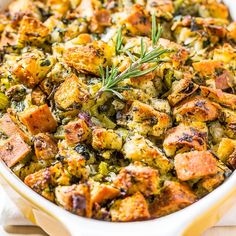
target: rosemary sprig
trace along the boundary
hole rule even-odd
[[[118,55],[122,50],[123,37],[122,34],[122,27],[121,27],[117,30],[116,41],[116,46],[115,51],[116,49],[116,55]]]
[[[123,99],[122,95],[119,91],[127,90],[129,88],[122,86],[118,84],[126,79],[142,76],[151,72],[155,70],[158,66],[156,65],[144,70],[141,70],[141,66],[145,63],[156,63],[160,61],[160,56],[165,53],[170,51],[167,49],[163,49],[160,47],[156,47],[158,41],[162,32],[162,28],[158,23],[158,27],[157,27],[155,14],[152,14],[152,49],[149,51],[147,51],[147,46],[144,42],[142,37],[140,44],[141,49],[137,59],[137,55],[133,55],[129,50],[130,48],[123,47],[122,27],[119,28],[117,32],[115,49],[117,55],[120,53],[124,53],[129,56],[132,62],[129,68],[125,69],[123,72],[119,73],[119,69],[113,66],[110,70],[106,66],[105,72],[103,67],[99,68],[102,81],[102,85],[101,89],[97,92],[95,97],[99,97],[103,92],[111,92],[121,99]]]
[[[162,33],[162,28],[160,24],[159,23],[157,28],[156,17],[156,16],[153,12],[152,17],[152,36],[151,34],[152,38],[152,46],[155,47],[160,38],[160,37]]]
[[[159,60],[161,55],[168,52],[170,50],[166,49],[161,49],[160,47],[151,49],[149,52],[147,52],[143,42],[141,40],[141,47],[140,58],[132,62],[130,66],[127,69],[120,73],[119,72],[117,68],[113,66],[110,71],[108,67],[107,66],[105,71],[101,66],[100,68],[100,72],[102,80],[102,85],[101,89],[97,92],[96,97],[98,97],[104,92],[111,92],[113,93],[121,99],[123,99],[123,96],[118,92],[127,89],[128,88],[120,86],[118,84],[126,79],[131,78],[142,76],[151,72],[155,70],[158,66],[159,65],[156,65],[144,70],[141,70],[141,66],[145,63],[157,63]]]

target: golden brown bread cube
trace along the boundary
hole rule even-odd
[[[218,170],[216,158],[208,151],[194,151],[185,153],[179,154],[177,154],[174,159],[174,163],[175,169],[177,173],[177,177],[182,181],[185,181],[204,177],[216,174]]]
[[[222,139],[219,144],[218,147],[217,151],[217,155],[221,161],[225,163],[230,156],[234,151],[235,149],[236,151],[236,140],[231,139],[227,138],[222,138]]]
[[[85,18],[89,20],[91,19],[94,13],[94,4],[93,0],[80,0],[78,7],[75,10],[75,12],[78,13],[79,17]]]
[[[227,19],[229,15],[229,13],[228,8],[224,4],[217,1],[207,0],[208,1],[203,1],[203,4],[200,5],[200,13],[203,12],[204,12],[203,17],[207,17],[218,18]]]
[[[13,166],[19,162],[24,159],[31,150],[30,146],[28,146],[20,136],[16,134],[12,136],[0,144],[0,158],[5,162],[8,167],[12,167]]]
[[[80,155],[77,153],[73,155],[71,152],[68,152],[69,157],[67,157],[64,161],[65,166],[63,167],[66,167],[67,171],[69,174],[81,179],[87,179],[88,177],[88,172],[85,166],[86,162],[86,161],[82,155]]]
[[[53,58],[45,58],[45,56],[42,52],[38,50],[34,50],[34,51],[28,53],[22,54],[19,58],[16,63],[12,68],[12,72],[20,81],[22,83],[28,87],[32,88],[42,81],[49,71],[53,64],[53,60],[48,60]]]
[[[57,144],[54,139],[50,136],[46,134],[42,133],[38,133],[34,138],[34,148],[36,157],[40,160],[41,159],[45,160],[49,159],[53,159],[56,155],[58,151]]]
[[[236,140],[227,138],[222,138],[222,139],[219,144],[218,147],[217,151],[217,155],[221,161],[227,164],[233,168],[234,170],[236,167]]]
[[[224,173],[223,171],[211,176],[209,176],[204,178],[197,183],[197,189],[196,194],[201,197],[212,191],[216,188],[224,181],[225,177]]]
[[[70,6],[70,0],[47,0],[46,3],[48,7],[49,5],[51,12],[52,10],[52,13],[59,17],[65,15],[68,10],[69,10]]]
[[[85,141],[88,137],[90,133],[90,130],[85,121],[81,119],[73,121],[72,121],[68,123],[68,124],[64,126],[65,135],[65,139],[69,145],[72,145],[81,142]]]
[[[148,205],[145,199],[141,193],[138,192],[133,195],[125,198],[121,200],[117,200],[112,206],[110,211],[111,215],[112,221],[118,221],[122,222],[137,221],[146,220],[150,218],[150,215],[148,209]]]
[[[92,144],[93,148],[97,150],[102,149],[100,150],[105,149],[120,150],[122,147],[122,137],[114,131],[112,130],[107,130],[103,128],[97,128],[93,130],[92,135]]]
[[[40,133],[51,132],[55,131],[57,127],[57,122],[53,116],[47,104],[44,104],[44,105],[37,107],[33,107],[29,109],[24,111],[20,116],[20,120],[32,134],[36,134]]]
[[[222,74],[221,74],[215,78],[215,88],[217,89],[226,90],[232,87],[234,87],[235,81],[233,74],[229,71],[227,70],[223,70]]]
[[[229,64],[234,63],[234,61],[236,57],[236,52],[234,48],[231,44],[227,43],[224,43],[224,44],[213,49],[211,53],[213,54],[213,59],[216,60],[224,62],[225,64]],[[222,71],[217,71],[220,72],[219,74],[221,74],[221,72]],[[223,72],[225,69],[226,68],[223,68]],[[228,65],[227,67],[229,68]]]
[[[173,81],[171,90],[172,92],[167,98],[170,104],[170,105],[174,106],[175,105],[179,102],[184,99],[188,96],[195,92],[199,86],[192,82],[191,79],[182,79],[178,81]]]
[[[39,87],[37,87],[37,88],[33,90],[31,96],[33,106],[34,105],[40,106],[41,105],[45,104],[46,99],[47,97]]]
[[[132,103],[132,105],[129,114],[132,119],[131,121],[128,121],[128,125],[129,129],[134,130],[139,133],[144,135],[147,134],[152,135],[158,137],[162,135],[170,126],[171,125],[171,121],[170,117],[166,113],[157,111],[153,107],[149,105],[136,100]]]
[[[235,43],[236,41],[236,21],[235,21],[230,24],[229,25],[227,28],[228,30],[227,35],[228,39],[233,40]]]
[[[74,213],[75,214],[82,216],[91,217],[92,213],[92,203],[90,193],[90,188],[88,184],[77,184],[79,185],[65,186],[57,186],[55,190],[56,202],[65,209]]]
[[[60,86],[55,93],[55,96],[54,96],[56,104],[61,108],[66,109],[70,107],[74,104],[80,103],[78,104],[80,104],[84,102],[88,99],[89,94],[87,90],[86,85],[81,81],[82,80],[75,75],[73,74],[67,78],[66,79]]]
[[[19,34],[18,32],[19,37],[18,39],[20,43],[26,44],[30,42],[31,43],[35,45],[43,43],[47,38],[49,34],[49,29],[45,26],[37,19],[32,17],[24,16],[20,24],[19,30]]]
[[[223,63],[222,61],[212,60],[201,60],[203,61],[193,63],[192,65],[195,71],[199,73],[199,74],[202,78],[216,76],[216,69],[222,68],[224,64]]]
[[[103,30],[104,32],[106,26],[110,26],[111,24],[111,18],[109,10],[105,9],[100,9],[96,11],[95,11],[93,16],[91,20],[90,28],[91,32],[96,33],[103,33]]]
[[[157,197],[154,201],[150,206],[149,209],[152,218],[153,217],[160,217],[171,213],[179,210],[195,202],[197,199],[195,195],[187,185],[182,184],[178,182],[170,181],[165,181],[163,189],[161,195]]]
[[[173,156],[178,149],[182,148],[184,151],[194,149],[200,151],[206,150],[207,149],[207,145],[206,141],[207,137],[207,132],[203,132],[199,129],[196,128],[192,126],[188,126],[183,124],[181,124],[176,127],[169,129],[166,138],[164,139],[163,146],[165,152],[167,156]]]
[[[216,119],[219,117],[221,108],[218,104],[211,101],[201,96],[196,96],[181,102],[178,106],[174,108],[173,113],[177,120],[182,120],[189,119],[202,122],[211,121]]]
[[[37,18],[40,18],[40,14],[41,15],[39,10],[34,2],[30,0],[16,0],[11,2],[8,7],[9,11],[10,14],[12,19],[16,19],[20,17],[20,18],[25,15]]]
[[[91,198],[93,203],[100,203],[98,204],[105,202],[107,200],[113,199],[120,195],[120,190],[110,185],[103,184],[97,183],[99,182],[94,182],[92,186],[91,194]]]
[[[171,18],[171,14],[174,13],[174,5],[172,1],[173,0],[147,0],[147,7],[146,7],[149,12],[151,12],[155,11],[156,16],[159,17],[164,17],[168,19]]]
[[[162,173],[166,173],[172,166],[169,160],[165,157],[164,153],[159,150],[152,142],[140,135],[135,135],[131,137],[129,138],[131,139],[127,139],[123,147],[123,152],[126,158],[127,158],[133,161],[142,161],[150,165],[152,165],[158,167],[159,171]]]
[[[99,75],[99,66],[103,66],[104,67],[110,64],[112,56],[114,55],[114,49],[110,46],[104,42],[100,41],[94,41],[91,43],[89,43],[85,45],[77,45],[76,47],[72,47],[65,50],[64,55],[64,61],[70,66],[74,68],[79,72],[87,74],[92,74]]]
[[[4,29],[2,33],[1,32],[0,43],[0,49],[1,49],[5,46],[13,46],[17,45],[17,38],[18,38],[16,29],[14,29],[11,25],[7,25]]]
[[[166,49],[170,49],[171,51],[169,54],[169,56],[171,59],[172,64],[175,69],[177,67],[184,64],[185,62],[189,57],[189,53],[187,49],[179,44],[175,42],[168,40],[169,39],[160,38],[158,42],[158,46],[162,46],[161,47]]]
[[[55,201],[54,188],[58,185],[69,185],[70,183],[70,174],[66,171],[62,165],[62,163],[58,163],[56,164],[44,169],[42,169],[29,175],[24,179],[24,183],[34,190],[36,192],[51,201]]]
[[[224,131],[227,136],[232,139],[236,139],[236,131],[235,127],[236,121],[236,111],[230,109],[224,108],[223,107],[222,112],[220,119],[224,122],[224,127],[220,126],[225,129],[224,130]]]
[[[145,11],[144,7],[138,4],[136,4],[132,6],[130,14],[124,21],[124,23],[129,34],[136,35],[149,36],[151,33],[151,21],[150,16],[146,10]]]
[[[200,86],[201,91],[201,95],[208,98],[213,100],[223,105],[231,108],[232,109],[236,109],[236,95],[224,92],[223,93],[221,89],[216,89],[203,86]]]
[[[21,137],[25,142],[29,142],[29,138],[17,125],[13,120],[11,116],[7,113],[5,114],[4,114],[0,120],[0,130],[8,136],[11,137],[9,136],[17,135],[21,136]]]
[[[143,166],[141,163],[135,162],[135,163],[121,169],[120,173],[117,176],[113,183],[115,187],[116,187],[123,190],[128,194],[132,194],[136,192],[140,192],[145,196],[156,194],[159,192],[159,176],[158,171],[152,168],[147,166]]]

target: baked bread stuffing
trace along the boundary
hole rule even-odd
[[[0,16],[0,159],[28,186],[43,197],[76,215],[100,220],[125,222],[147,220],[164,216],[191,205],[221,185],[236,167],[236,22],[232,22],[227,6],[216,0],[46,0],[14,0]]]

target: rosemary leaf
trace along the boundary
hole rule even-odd
[[[153,13],[152,16],[152,35],[151,33],[152,39],[152,46],[155,47],[158,41],[159,40],[162,33],[162,28],[159,23],[157,28],[156,17],[155,13]]]
[[[122,27],[120,27],[117,32],[116,41],[116,49],[115,47],[116,51],[116,55],[118,55],[122,50],[123,37],[122,34]]]
[[[136,75],[131,76],[133,77],[137,77],[142,76],[151,72],[158,68],[158,65],[155,66],[142,71],[140,71],[137,73],[136,74]]]

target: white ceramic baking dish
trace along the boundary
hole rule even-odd
[[[236,201],[236,171],[219,187],[211,193],[194,204],[184,209],[177,212],[161,218],[147,221],[126,223],[116,223],[106,222],[83,218],[72,214],[64,210],[40,196],[28,187],[15,176],[6,166],[1,160],[0,162],[0,181],[7,185],[6,190],[10,197],[15,202],[17,206],[28,219],[45,230],[50,236],[129,236],[133,235],[138,236],[177,236],[181,235],[186,236],[198,236],[209,227],[214,225]],[[229,7],[232,15],[236,21],[236,0],[225,0],[225,2]],[[12,0],[0,0],[0,10],[4,8]]]

